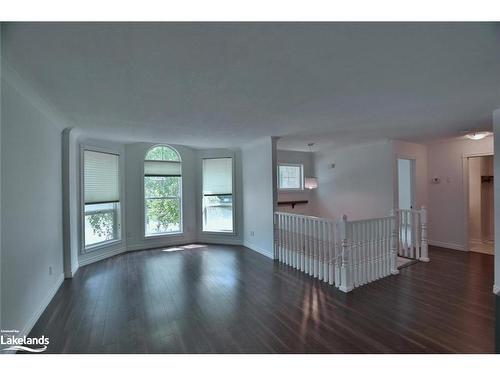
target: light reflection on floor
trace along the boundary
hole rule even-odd
[[[190,244],[188,245],[173,247],[171,247],[163,249],[160,251],[167,252],[172,252],[185,250],[202,248],[206,248],[208,246],[206,245],[194,244]]]

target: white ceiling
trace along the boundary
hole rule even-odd
[[[361,23],[73,23],[20,23],[5,25],[3,42],[5,61],[42,96],[71,121],[94,135],[124,141],[158,141],[202,147],[226,147],[237,146],[261,136],[281,136],[280,148],[305,149],[308,142],[315,142],[319,148],[390,138],[422,142],[455,135],[462,129],[490,129],[492,111],[500,106],[500,24],[456,23]]]

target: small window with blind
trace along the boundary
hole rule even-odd
[[[203,231],[208,232],[234,233],[233,212],[233,158],[213,158],[211,159],[203,159],[202,172],[203,176],[202,221]]]
[[[281,190],[303,190],[303,165],[299,164],[278,164],[278,188]]]
[[[162,145],[152,147],[146,154],[144,164],[144,191],[145,237],[182,233],[182,179],[181,160],[177,151],[170,146]]]
[[[83,180],[84,190],[84,243],[85,249],[88,250],[120,239],[120,205],[119,182],[119,155],[110,153],[88,150],[84,150],[83,153],[84,162]]]

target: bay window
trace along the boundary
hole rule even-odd
[[[202,229],[206,232],[219,232],[234,233],[233,220],[233,158],[212,158],[210,159],[203,159],[202,172],[203,176],[202,180],[203,184],[202,188],[203,192],[202,203]]]

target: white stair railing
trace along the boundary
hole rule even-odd
[[[342,220],[336,223],[329,219],[279,212],[275,212],[275,258],[284,263],[323,281],[335,286],[344,292],[348,292],[355,288],[389,275],[398,273],[396,264],[397,248],[397,233],[395,216],[355,221],[348,221],[345,214]]]
[[[396,209],[396,224],[399,229],[398,232],[398,255],[403,257],[420,260],[420,261],[429,262],[428,251],[427,226],[427,211],[423,205],[420,210],[408,209]]]
[[[399,273],[396,262],[397,250],[397,233],[394,216],[354,221],[349,221],[344,217],[340,224],[341,232],[343,253],[347,256],[343,256],[342,269],[344,269],[344,263],[347,268],[346,272],[345,283],[340,289],[347,292],[355,288],[374,281],[392,274],[395,275]]]
[[[332,285],[339,286],[339,248],[335,238],[335,223],[331,220],[310,216],[279,212],[275,212],[275,259]]]

